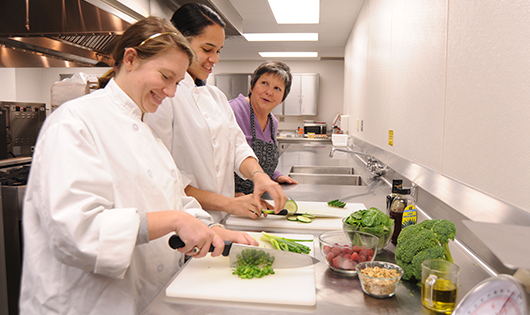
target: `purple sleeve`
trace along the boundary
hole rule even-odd
[[[277,170],[276,169],[271,177],[271,179],[275,181],[278,177],[282,175],[282,173],[281,173]]]

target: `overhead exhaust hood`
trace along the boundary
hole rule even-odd
[[[13,1],[1,1],[0,6],[0,67],[71,67],[103,65],[107,66],[113,63],[109,56],[117,38],[131,24],[83,0],[15,0]]]
[[[10,0],[0,2],[0,67],[74,67],[113,66],[113,61],[110,55],[115,43],[121,34],[134,22],[144,17],[145,13],[141,14],[126,6],[119,0]],[[228,0],[145,0],[144,4],[151,7],[147,10],[159,12],[154,14],[169,20],[176,9],[186,3],[193,2],[206,4],[220,14],[226,23],[225,33],[227,37],[241,36],[242,30],[242,19]]]

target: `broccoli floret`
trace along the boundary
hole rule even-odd
[[[456,229],[455,224],[448,220],[437,220],[437,221],[432,228],[433,233],[435,234],[439,242],[444,249],[445,254],[445,258],[447,261],[454,262],[448,246],[449,240],[454,240],[456,233]]]
[[[422,275],[422,266],[423,261],[431,259],[444,259],[444,249],[440,246],[435,246],[437,247],[432,247],[422,251],[417,254],[412,261],[412,263],[410,264],[413,277],[421,281]]]
[[[397,258],[396,259],[396,264],[402,267],[404,273],[402,277],[405,280],[411,280],[412,277],[414,273],[413,271],[412,264],[410,263],[405,264],[404,262]]]
[[[432,220],[425,220],[419,223],[418,226],[422,229],[432,229],[433,226],[440,220],[434,219]]]
[[[453,222],[449,220],[436,220],[425,220],[420,223],[403,228],[398,238],[395,254],[396,262],[404,271],[403,280],[409,280],[413,278],[419,281],[421,280],[421,264],[424,260],[431,259],[444,259],[453,263],[453,259],[448,246],[449,240],[454,240],[456,233],[456,228]]]
[[[396,257],[398,257],[403,261],[407,263],[412,262],[413,258],[420,252],[426,249],[434,247],[438,245],[438,241],[435,235],[431,230],[423,229],[416,229],[413,235],[401,238],[401,240],[397,243],[402,245],[396,247]],[[404,232],[410,228],[408,227],[403,230]]]

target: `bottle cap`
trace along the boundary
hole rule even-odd
[[[392,189],[392,193],[400,193],[397,191],[402,189],[402,185],[403,181],[402,179],[393,179]]]

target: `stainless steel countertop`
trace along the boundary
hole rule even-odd
[[[329,270],[323,261],[315,266],[316,278],[316,292],[317,302],[315,307],[299,307],[211,301],[207,300],[179,300],[165,297],[165,287],[142,314],[264,314],[268,315],[272,312],[296,314],[437,314],[422,307],[420,298],[421,290],[418,284],[402,281],[394,297],[385,299],[378,299],[365,295],[356,276],[350,277],[336,274]],[[332,159],[328,156],[332,145],[318,146],[309,146],[302,144],[293,144],[280,158],[278,170],[287,175],[292,165],[345,166],[352,166],[367,182],[368,186],[305,185],[283,186],[285,193],[296,201],[326,201],[338,198],[347,202],[362,202],[368,207],[374,206],[382,210],[386,209],[385,197],[390,191],[390,183],[384,178],[373,178],[366,168],[364,161],[359,157],[337,151]],[[461,267],[458,301],[475,285],[492,275],[458,242],[451,242],[450,247],[454,260]],[[375,260],[394,261],[394,246],[390,244],[378,254]],[[428,217],[420,211],[418,215],[420,221]],[[316,257],[322,260],[320,253],[316,250]],[[314,241],[315,249],[318,249],[318,242]],[[168,285],[173,280],[169,278]],[[316,236],[320,233],[312,233]]]
[[[314,142],[318,143],[331,144],[331,137],[322,138],[318,137],[313,138],[301,137],[289,137],[281,136],[276,138],[278,142],[293,143],[299,143]]]

